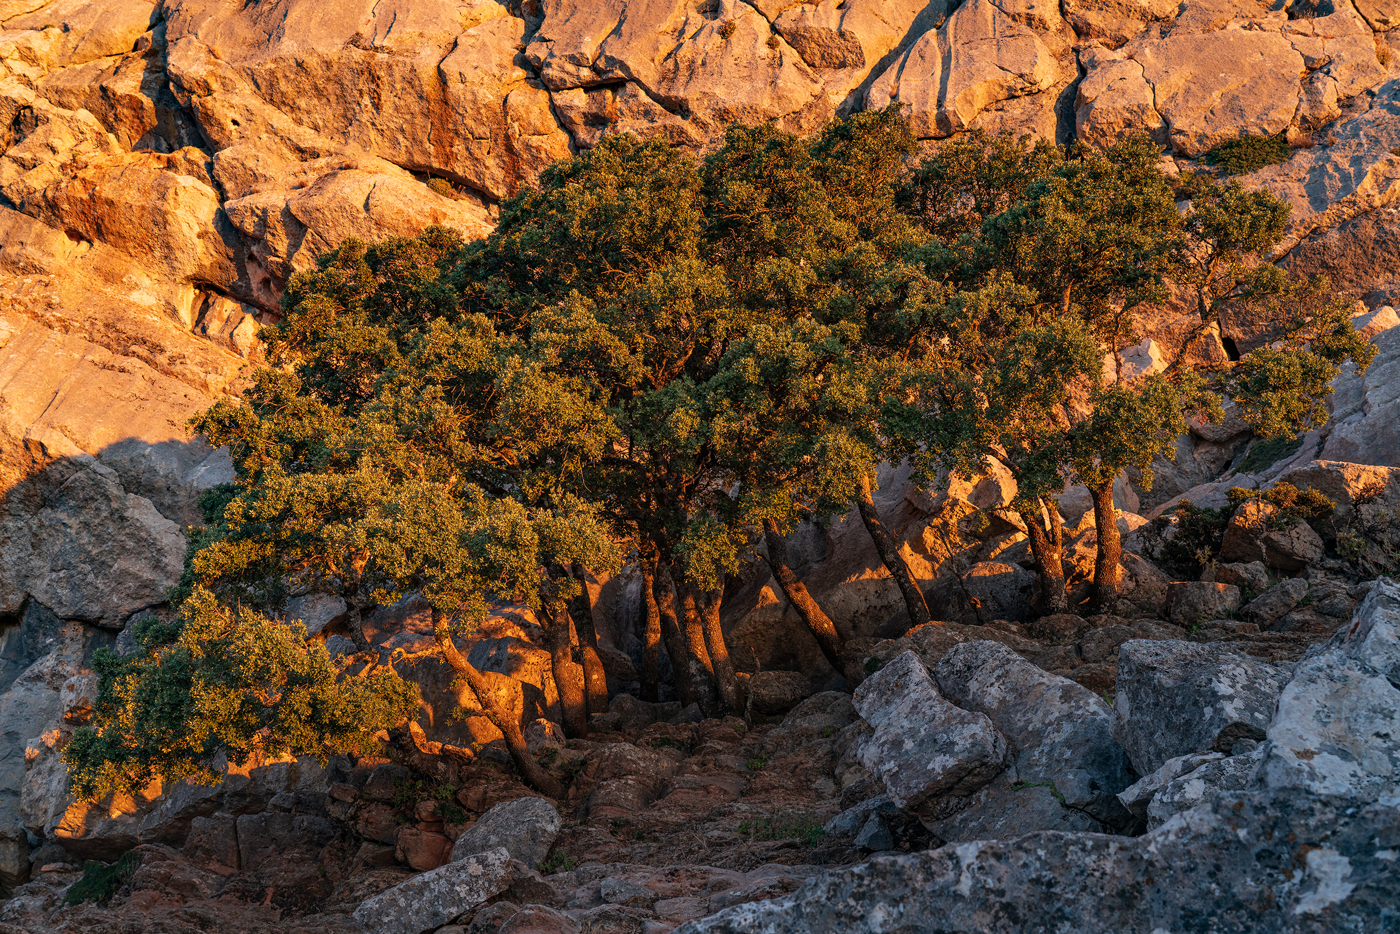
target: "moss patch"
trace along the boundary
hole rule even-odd
[[[1237,469],[1241,472],[1250,473],[1257,473],[1296,453],[1302,447],[1302,436],[1291,438],[1279,438],[1257,441],[1248,451]]]

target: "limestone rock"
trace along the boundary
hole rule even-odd
[[[1225,753],[1211,751],[1203,753],[1192,753],[1171,758],[1154,772],[1141,778],[1132,785],[1118,794],[1119,801],[1138,819],[1147,821],[1149,804],[1161,790],[1178,778],[1192,772],[1206,763],[1225,758]]]
[[[1201,804],[1210,802],[1221,792],[1245,790],[1250,787],[1262,757],[1262,748],[1247,754],[1236,755],[1204,762],[1193,770],[1174,779],[1163,786],[1152,799],[1147,808],[1148,828],[1159,827],[1174,815],[1183,813]]]
[[[1086,812],[1102,822],[1113,822],[1121,813],[1115,796],[1131,783],[1133,772],[1126,753],[1114,738],[1113,713],[1101,699],[1079,684],[1046,672],[997,642],[969,642],[952,649],[939,663],[935,673],[938,686],[945,697],[965,710],[985,714],[1014,751],[1014,772],[1021,783],[1053,782],[1065,805]]]
[[[498,848],[441,866],[416,876],[362,903],[354,912],[354,917],[366,930],[391,934],[416,934],[442,926],[465,911],[504,891],[512,883],[517,865],[504,848]]]
[[[1058,67],[1052,53],[1035,33],[1007,15],[990,0],[971,0],[958,8],[943,26],[920,37],[905,54],[874,81],[867,94],[867,107],[879,109],[895,101],[910,105],[909,117],[917,137],[941,138],[974,126],[977,117],[997,102],[1048,91],[1058,78]]]
[[[749,701],[754,711],[766,715],[783,714],[795,707],[812,694],[808,676],[800,672],[780,671],[762,671],[754,674],[749,680]]]
[[[1229,29],[1200,34],[1174,31],[1162,38],[1139,37],[1125,47],[1123,53],[1141,65],[1144,79],[1151,86],[1156,109],[1167,126],[1171,146],[1178,155],[1196,158],[1226,141],[1247,135],[1274,136],[1286,129],[1293,119],[1299,96],[1298,75],[1304,71],[1302,56],[1283,35],[1260,30]]]
[[[1171,623],[1184,627],[1205,621],[1229,616],[1240,607],[1241,597],[1239,588],[1232,585],[1207,582],[1176,582],[1166,588],[1164,611]]]
[[[944,699],[914,652],[904,652],[863,683],[855,694],[855,708],[875,732],[862,743],[857,758],[883,783],[891,799],[901,808],[915,808],[936,795],[966,795],[987,783],[1006,768],[1007,743],[985,714],[966,712]]]
[[[81,619],[112,629],[120,629],[132,614],[165,601],[165,591],[179,580],[187,544],[179,528],[157,511],[149,499],[126,493],[114,471],[88,456],[74,460],[72,474],[36,513],[14,512],[0,520],[0,564],[6,568],[0,576],[0,607],[15,613],[27,597],[34,598],[65,619]]]
[[[1261,625],[1267,624],[1289,613],[1308,592],[1308,585],[1306,581],[1298,579],[1287,579],[1274,586],[1244,606],[1240,611],[1242,616]]]
[[[1268,570],[1261,561],[1240,563],[1224,563],[1216,566],[1214,576],[1217,583],[1231,584],[1240,588],[1242,592],[1250,592],[1261,594],[1270,589],[1270,579]]]
[[[970,934],[994,930],[1070,929],[1088,934],[1191,929],[1266,929],[1284,934],[1336,930],[1354,922],[1379,928],[1391,910],[1398,872],[1394,861],[1377,855],[1376,827],[1395,827],[1400,811],[1393,801],[1359,803],[1348,811],[1310,796],[1233,793],[1174,819],[1146,836],[1132,839],[1093,834],[1035,833],[1011,840],[950,845],[924,853],[879,858],[816,876],[794,893],[770,901],[738,906],[677,928],[676,934],[869,934],[894,930],[933,930]],[[1278,841],[1287,839],[1291,848],[1310,847],[1298,864],[1276,860]]]
[[[456,861],[504,847],[512,858],[534,869],[546,856],[562,825],[558,812],[549,802],[537,797],[522,797],[492,807],[470,828],[458,837],[452,849],[452,859]]]
[[[1176,641],[1129,641],[1119,649],[1114,733],[1140,774],[1151,774],[1171,758],[1195,752],[1228,751],[1241,739],[1263,739],[1280,694],[1288,680],[1288,673],[1262,661],[1233,653],[1223,647]]]
[[[1277,713],[1269,727],[1259,783],[1271,789],[1328,796],[1367,799],[1395,795],[1400,788],[1400,687],[1400,587],[1387,580],[1378,581],[1358,609],[1352,624],[1339,630],[1325,646],[1299,663],[1295,675],[1279,697]]]
[[[1149,22],[1170,22],[1177,14],[1179,5],[1165,0],[1068,0],[1064,4],[1064,15],[1079,36],[1103,40],[1111,47],[1115,48],[1141,32]]]
[[[1145,77],[1142,65],[1119,54],[1092,47],[1081,53],[1081,62],[1087,73],[1077,88],[1075,106],[1076,129],[1079,139],[1096,148],[1106,148],[1128,133],[1145,132],[1161,142],[1166,143],[1166,125],[1155,107],[1153,92]]]

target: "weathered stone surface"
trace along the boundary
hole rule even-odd
[[[1014,751],[1013,769],[1017,780],[1024,783],[1053,782],[1065,806],[1081,810],[1103,822],[1112,822],[1122,814],[1115,796],[1132,782],[1133,772],[1126,753],[1113,737],[1113,713],[1105,702],[1083,686],[1044,671],[996,642],[971,642],[953,648],[938,665],[935,674],[942,695],[963,709],[985,714]],[[1027,826],[1026,831],[1047,828]]]
[[[1173,583],[1166,588],[1163,610],[1169,620],[1179,626],[1188,626],[1208,620],[1229,616],[1240,607],[1241,595],[1239,588],[1229,584],[1190,581]]]
[[[414,877],[366,901],[355,910],[354,917],[366,930],[384,934],[417,934],[440,927],[467,910],[504,891],[512,882],[516,865],[504,848],[497,848],[446,865]]]
[[[1225,753],[1211,751],[1203,753],[1192,753],[1167,760],[1159,769],[1141,778],[1131,786],[1119,793],[1117,797],[1127,810],[1140,820],[1147,820],[1149,806],[1156,795],[1165,787],[1176,779],[1192,772],[1205,763],[1225,758]]]
[[[1279,698],[1277,713],[1269,727],[1259,782],[1270,789],[1367,799],[1396,794],[1400,787],[1400,672],[1400,587],[1388,580],[1376,581],[1350,625],[1341,628],[1325,646],[1299,663],[1296,673]]]
[[[803,672],[787,671],[762,671],[754,674],[749,680],[749,702],[755,712],[766,715],[782,714],[792,709],[812,694],[810,679]]]
[[[1289,678],[1289,673],[1259,660],[1232,653],[1223,647],[1176,641],[1151,642],[1136,640],[1125,643],[1119,650],[1117,688],[1114,706],[1116,739],[1127,751],[1139,773],[1149,775],[1175,756],[1212,750],[1227,752],[1241,739],[1264,739],[1280,693]]]
[[[1166,125],[1155,107],[1153,92],[1145,77],[1142,65],[1117,53],[1091,47],[1081,54],[1081,63],[1087,73],[1076,91],[1075,112],[1078,139],[1098,148],[1105,148],[1129,132],[1145,132],[1162,142],[1166,142]]]
[[[1147,819],[1149,828],[1157,828],[1174,816],[1211,801],[1221,792],[1242,791],[1250,787],[1262,758],[1262,749],[1246,754],[1236,755],[1204,762],[1191,771],[1168,782],[1154,795],[1147,807]]]
[[[971,934],[994,930],[1073,930],[1090,934],[1117,934],[1124,931],[1266,929],[1287,934],[1345,929],[1352,923],[1380,927],[1389,916],[1398,879],[1396,861],[1388,858],[1400,813],[1394,802],[1361,802],[1348,812],[1313,797],[1235,793],[1170,821],[1149,835],[1131,840],[1095,834],[1039,833],[1008,841],[953,845],[917,855],[886,857],[820,875],[789,896],[734,908],[678,928],[676,934],[872,934],[897,930],[933,930]],[[1298,861],[1278,858],[1279,840],[1289,840],[1289,854],[1310,847]]]
[[[1197,158],[1225,141],[1247,135],[1274,136],[1289,127],[1298,105],[1298,76],[1303,70],[1303,57],[1283,35],[1259,30],[1233,29],[1206,33],[1185,33],[1175,30],[1162,39],[1142,37],[1130,43],[1123,51],[1142,66],[1143,76],[1152,89],[1156,109],[1167,126],[1170,143],[1176,154]]]
[[[863,765],[883,783],[891,799],[901,808],[915,808],[936,795],[968,795],[1006,769],[1007,743],[986,715],[962,710],[943,698],[926,670],[913,652],[904,652],[863,683],[855,694],[855,708],[874,729],[873,735],[863,741],[857,756]]]
[[[924,34],[872,84],[867,94],[867,106],[879,109],[895,101],[910,105],[909,115],[916,135],[927,138],[945,137],[974,126],[979,115],[998,102],[1048,91],[1058,78],[1058,68],[1052,53],[1034,32],[1006,14],[990,0],[970,0],[958,8],[941,28]]]
[[[1268,570],[1261,561],[1241,563],[1225,563],[1216,565],[1214,577],[1217,583],[1231,584],[1240,588],[1242,592],[1251,592],[1261,594],[1270,589],[1270,579]]]
[[[1110,46],[1116,48],[1142,31],[1148,23],[1169,22],[1176,17],[1179,5],[1166,0],[1066,0],[1063,6],[1065,17],[1079,36],[1103,40]]]
[[[1262,625],[1272,622],[1293,610],[1308,592],[1308,582],[1300,579],[1287,579],[1274,586],[1244,606],[1240,611],[1241,616]]]
[[[457,838],[452,848],[452,860],[457,861],[503,847],[512,858],[534,869],[546,856],[562,825],[558,811],[548,802],[538,797],[522,797],[493,807]]]

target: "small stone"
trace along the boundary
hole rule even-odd
[[[867,850],[879,852],[893,849],[895,844],[893,836],[885,822],[878,813],[873,813],[867,819],[854,841],[856,846]]]

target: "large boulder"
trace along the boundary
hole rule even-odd
[[[562,820],[553,805],[543,799],[535,797],[523,797],[493,806],[456,839],[452,847],[452,860],[461,860],[503,847],[512,858],[533,869],[546,857],[562,826]]]
[[[1052,783],[1064,806],[1085,812],[1104,823],[1115,823],[1123,816],[1115,795],[1131,784],[1134,776],[1128,756],[1113,736],[1113,714],[1106,703],[1083,686],[1040,669],[1000,643],[984,641],[961,644],[946,654],[934,672],[942,695],[963,709],[985,714],[1013,749],[1015,778],[1022,784]]]
[[[1178,641],[1133,641],[1122,644],[1118,654],[1118,673],[1115,703],[1115,737],[1128,753],[1140,775],[1152,773],[1173,757],[1212,750],[1228,753],[1241,739],[1262,740],[1271,722],[1279,695],[1289,678],[1288,672],[1262,661],[1237,654],[1221,646]]]
[[[991,781],[1006,768],[1008,749],[1005,738],[995,729],[987,715],[966,711],[944,699],[915,653],[906,650],[861,684],[854,698],[855,709],[874,730],[862,743],[858,753],[859,760],[885,787],[890,797],[900,808],[917,808],[936,796],[967,795]]]
[[[1309,589],[1307,581],[1293,578],[1282,581],[1242,607],[1239,613],[1243,618],[1264,626],[1284,616],[1293,610],[1308,593]]]
[[[1269,726],[1260,776],[1262,785],[1275,790],[1371,800],[1400,793],[1400,587],[1388,580],[1376,581],[1350,625],[1342,628],[1318,651],[1303,659],[1279,698],[1277,713]]]
[[[1169,585],[1166,589],[1163,609],[1168,619],[1176,625],[1186,627],[1198,623],[1230,616],[1240,607],[1241,595],[1239,588],[1233,585],[1210,582],[1177,582]]]
[[[923,853],[883,857],[816,876],[791,895],[732,908],[677,928],[675,934],[887,934],[892,931],[937,931],[952,934],[982,934],[989,931],[1073,931],[1085,934],[1161,931],[1268,931],[1280,934],[1314,934],[1342,930],[1383,930],[1393,912],[1394,893],[1400,885],[1400,862],[1391,858],[1400,806],[1392,799],[1341,808],[1309,795],[1226,794],[1134,840],[1097,834],[1036,833],[1009,840],[950,845]]]
[[[456,861],[413,877],[363,902],[354,912],[354,918],[366,930],[381,934],[419,934],[442,926],[469,909],[473,908],[508,888],[524,867],[512,859],[503,847]]]

